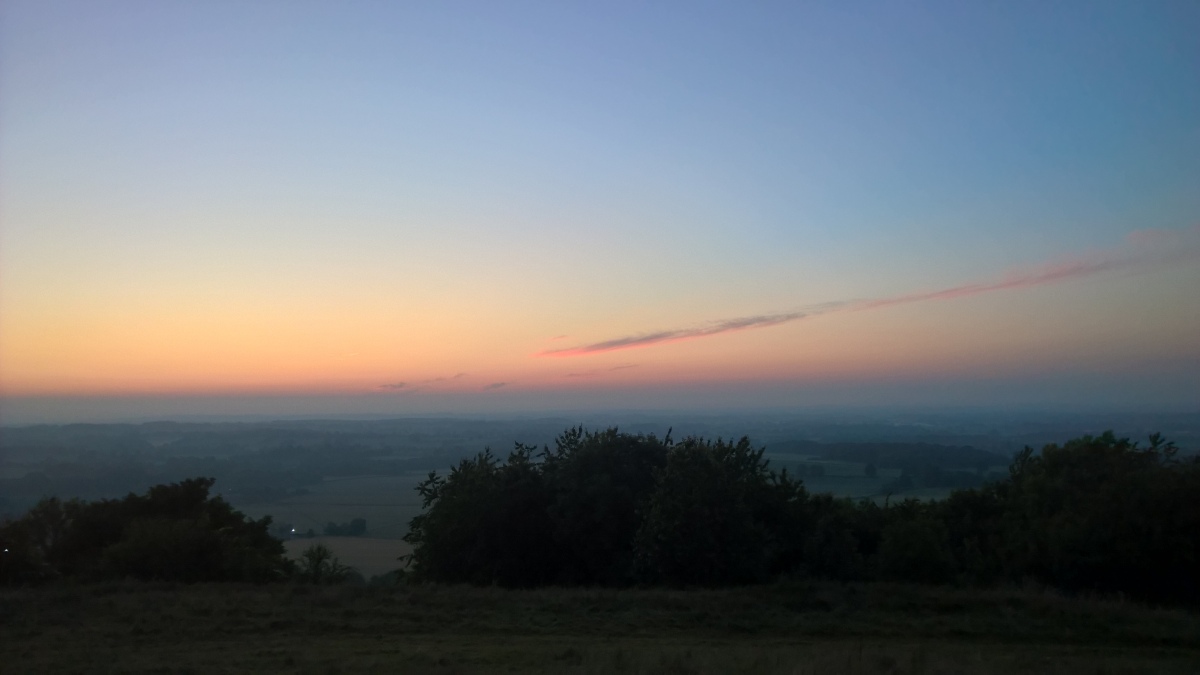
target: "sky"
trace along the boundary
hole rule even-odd
[[[821,405],[1058,406],[1200,411],[1200,2],[522,2],[198,2],[9,0],[0,5],[0,422],[87,421],[209,414],[410,414],[622,408],[782,408]]]

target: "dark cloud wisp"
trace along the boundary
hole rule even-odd
[[[571,356],[643,347],[664,343],[710,336],[744,329],[770,326],[797,320],[810,315],[810,311],[802,311],[744,317],[714,322],[700,327],[662,331],[618,338],[576,347],[548,350],[541,352],[540,356]]]

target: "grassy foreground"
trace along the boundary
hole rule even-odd
[[[130,583],[0,591],[0,672],[229,673],[254,672],[321,673],[366,672],[395,673],[989,673],[1200,673],[1200,614],[1110,600],[1071,599],[1052,593],[1016,590],[986,591],[880,585],[786,584],[725,590],[618,590],[550,589],[522,591],[457,587],[400,587],[394,588],[138,584]]]

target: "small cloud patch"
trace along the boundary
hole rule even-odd
[[[572,378],[579,378],[596,377],[605,373],[638,367],[638,364],[623,364],[610,367],[583,371],[566,373],[563,377]]]

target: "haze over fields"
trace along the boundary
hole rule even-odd
[[[1200,405],[1200,5],[1195,2],[657,4],[609,3],[105,3],[14,0],[0,12],[0,423],[139,420],[209,416],[500,414],[554,411],[791,409],[809,406],[890,406],[1197,411]]]

